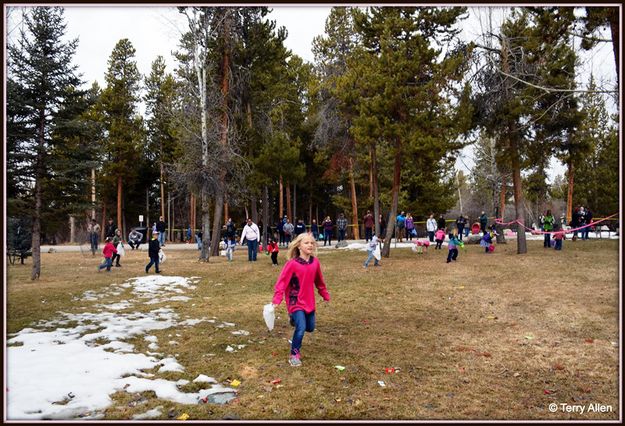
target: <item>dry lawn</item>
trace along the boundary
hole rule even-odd
[[[105,417],[109,420],[126,419],[160,405],[165,407],[163,419],[188,412],[189,419],[281,420],[294,419],[392,420],[471,419],[619,420],[619,241],[598,240],[566,242],[562,252],[543,249],[541,241],[528,241],[528,254],[517,255],[514,240],[487,255],[477,246],[466,246],[455,263],[445,264],[446,248],[418,255],[407,249],[395,249],[379,268],[362,269],[365,251],[320,251],[319,256],[332,301],[327,305],[318,301],[316,332],[304,336],[301,368],[292,368],[286,362],[292,333],[284,305],[279,308],[275,329],[269,334],[262,319],[262,305],[270,302],[279,268],[272,268],[269,258],[261,254],[257,263],[249,265],[245,250],[235,252],[235,262],[228,264],[224,258],[214,258],[207,264],[197,262],[197,251],[169,251],[164,274],[202,277],[191,302],[167,302],[184,318],[217,317],[251,333],[247,336],[236,336],[207,322],[191,327],[153,332],[163,342],[171,332],[180,333],[177,359],[186,369],[185,373],[167,373],[163,378],[192,380],[199,374],[208,374],[225,383],[231,379],[240,379],[239,397],[227,405],[205,404],[186,406],[160,400],[147,392],[148,403],[135,406],[137,396],[118,391]],[[8,332],[16,332],[38,320],[53,318],[57,311],[73,312],[94,302],[74,302],[73,297],[142,275],[148,254],[128,251],[121,267],[108,274],[95,272],[100,259],[78,253],[42,253],[42,278],[34,283],[29,280],[30,264],[10,266],[8,273]],[[583,413],[549,412],[549,403],[577,405],[596,403],[611,406],[611,413]],[[245,343],[245,349],[227,354],[226,346]],[[147,350],[142,337],[130,340],[141,351]],[[387,373],[385,368],[398,368],[397,373]],[[282,266],[286,250],[279,253]]]

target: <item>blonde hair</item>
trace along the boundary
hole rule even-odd
[[[295,238],[289,245],[287,251],[287,258],[292,259],[300,256],[300,250],[299,248],[305,238],[310,238],[314,243],[314,250],[313,254],[316,258],[317,254],[317,243],[311,233],[302,233]]]

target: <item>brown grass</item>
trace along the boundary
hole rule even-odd
[[[565,241],[563,252],[543,249],[541,241],[528,241],[529,253],[517,256],[513,240],[487,256],[478,246],[466,246],[455,263],[445,264],[446,249],[418,255],[407,249],[392,250],[390,259],[383,259],[381,268],[362,269],[365,251],[321,251],[319,256],[332,299],[329,305],[318,302],[316,331],[304,337],[301,368],[288,367],[287,358],[292,331],[283,304],[278,310],[275,330],[269,334],[262,319],[262,306],[270,301],[279,269],[271,267],[269,258],[261,255],[257,264],[248,264],[245,251],[238,251],[231,265],[222,258],[214,258],[207,264],[197,262],[197,251],[168,251],[168,260],[163,266],[164,274],[202,277],[189,302],[167,302],[183,318],[217,317],[251,333],[247,336],[236,336],[209,323],[155,332],[161,343],[178,332],[177,360],[186,368],[185,373],[168,373],[162,377],[174,380],[208,374],[221,381],[240,379],[239,398],[226,405],[204,404],[184,406],[156,399],[152,393],[138,396],[119,391],[114,397],[114,405],[106,411],[106,419],[126,419],[160,405],[164,407],[163,420],[187,412],[192,419],[332,419],[369,420],[477,419],[614,420],[619,418],[619,348],[610,343],[619,341],[619,241]],[[72,312],[99,302],[72,301],[86,290],[98,290],[143,274],[147,253],[128,252],[120,267],[109,274],[94,271],[101,258],[74,253],[42,253],[42,278],[36,282],[29,281],[30,265],[10,266],[8,277],[8,332],[16,332],[38,320],[51,318],[60,310]],[[611,413],[549,413],[548,406],[551,402],[586,405],[593,402],[612,406]],[[235,353],[224,352],[228,344],[248,345]],[[141,352],[148,344],[138,337],[130,341]],[[147,398],[146,404],[132,404],[139,397]],[[397,373],[386,373],[388,367],[400,368]],[[347,367],[341,373],[335,365]],[[198,390],[187,384],[187,391]]]

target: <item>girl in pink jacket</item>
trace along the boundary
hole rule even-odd
[[[291,366],[301,366],[300,353],[301,346],[305,331],[313,332],[315,328],[315,296],[314,291],[316,287],[319,294],[325,301],[329,303],[330,297],[325,284],[318,259],[312,255],[316,248],[316,241],[311,234],[305,233],[299,235],[289,246],[286,257],[290,259],[285,265],[276,283],[272,303],[274,308],[280,305],[284,296],[290,318],[290,322],[295,328],[292,340],[289,362]]]

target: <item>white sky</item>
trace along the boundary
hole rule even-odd
[[[170,52],[176,50],[181,31],[186,27],[185,17],[173,7],[141,5],[127,6],[93,5],[65,6],[65,16],[67,24],[67,38],[80,38],[75,58],[75,62],[88,85],[97,80],[101,87],[105,87],[104,76],[107,69],[107,62],[116,43],[123,38],[128,38],[136,50],[136,60],[139,71],[144,75],[148,75],[153,61],[159,55],[164,57],[168,65],[168,71],[172,72],[176,66]],[[285,26],[289,34],[284,44],[295,53],[311,63],[314,59],[311,50],[312,40],[316,36],[324,33],[325,21],[332,6],[296,5],[276,5],[267,17],[276,21],[278,26]],[[580,79],[586,82],[591,69],[599,82],[615,82],[614,60],[610,43],[605,43],[582,58],[583,64],[579,71]],[[466,38],[473,40],[481,33],[481,28],[487,21],[487,7],[474,7],[470,9],[470,18],[463,27]],[[463,161],[458,160],[456,168],[467,171],[467,167],[472,167],[472,148],[467,148],[461,154]],[[553,160],[549,178],[552,182],[554,174],[563,174],[564,169],[557,160]],[[500,21],[504,8],[498,7],[493,10],[493,20],[495,24]],[[14,25],[8,24],[9,32]]]

